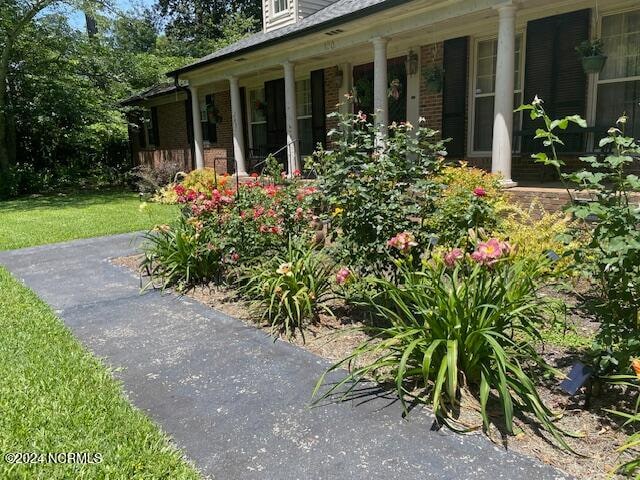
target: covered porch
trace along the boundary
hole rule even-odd
[[[503,176],[506,187],[521,181],[529,185],[556,181],[553,173],[534,163],[529,156],[543,147],[534,138],[536,125],[525,115],[513,112],[514,108],[538,95],[553,118],[577,113],[587,120],[589,129],[566,131],[564,155],[571,166],[577,164],[577,157],[587,152],[601,153],[596,141],[622,113],[628,114],[628,134],[640,135],[640,10],[634,1],[604,1],[595,8],[593,2],[507,1],[407,2],[364,15],[345,15],[319,25],[284,27],[281,36],[276,30],[219,51],[171,74],[177,82],[188,81],[192,114],[194,167],[203,167],[214,130],[229,129],[228,162],[240,176],[252,171],[268,153],[281,155],[289,173],[303,167],[302,157],[311,153],[317,143],[326,144],[326,134],[335,124],[325,115],[340,108],[377,112],[376,122],[384,127],[393,121],[425,122],[427,126],[441,131],[443,138],[452,138],[448,144],[449,158],[462,159]],[[608,60],[600,73],[585,73],[574,48],[584,40],[602,38]],[[338,106],[346,94],[354,94],[355,104]]]

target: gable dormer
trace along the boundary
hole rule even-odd
[[[337,0],[262,0],[263,22],[263,31],[268,32],[292,24],[324,8]]]

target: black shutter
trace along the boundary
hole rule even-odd
[[[325,106],[324,70],[320,69],[311,72],[310,77],[312,109],[312,127],[313,149],[319,143],[326,147],[326,126],[325,119],[326,119]]]
[[[154,147],[159,148],[160,146],[159,129],[158,120],[158,116],[157,107],[151,107],[151,117],[153,136],[153,143]]]
[[[526,57],[524,93],[523,103],[529,103],[536,95],[544,100],[544,108],[552,118],[559,118],[567,115],[578,114],[584,117],[586,113],[586,97],[587,79],[574,46],[589,38],[590,11],[587,9],[541,19],[529,22],[527,26]],[[523,119],[523,133],[522,150],[527,152],[540,150],[540,142],[532,139],[537,124],[524,114]],[[562,136],[566,144],[563,150],[577,152],[584,148],[583,133],[568,133]]]
[[[248,152],[248,141],[249,137],[248,132],[248,117],[246,95],[246,88],[241,86],[240,90],[241,112],[242,124],[244,143],[244,148],[245,152]]]
[[[271,153],[283,147],[286,143],[286,121],[285,98],[285,87],[284,78],[265,82],[266,121],[267,131],[267,148]],[[284,158],[286,150],[285,148],[280,156]]]
[[[442,125],[442,138],[452,138],[446,145],[449,156],[453,158],[460,158],[465,156],[465,120],[467,101],[468,37],[462,37],[444,41],[443,67],[444,71]]]

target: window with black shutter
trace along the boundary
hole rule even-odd
[[[451,158],[459,158],[465,156],[465,118],[467,102],[467,89],[468,37],[462,37],[444,41],[443,62],[444,76],[443,89],[442,134],[443,138],[452,138],[447,144],[447,150]]]

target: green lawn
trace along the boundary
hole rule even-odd
[[[198,475],[153,423],[125,399],[119,385],[101,363],[81,347],[52,311],[29,290],[14,280],[5,269],[0,268],[0,424],[0,453],[19,452],[96,452],[102,454],[102,463],[79,465],[10,465],[0,457],[0,479],[120,479],[124,480],[137,479],[199,479]]]
[[[156,204],[148,204],[148,208],[141,210],[137,194],[130,192],[112,191],[30,197],[25,197],[14,200],[0,202],[0,250],[11,249],[70,240],[146,229],[158,223],[169,223],[176,213],[176,207]]]
[[[53,453],[68,452],[101,453],[102,462],[94,464],[46,464],[26,465],[10,464],[0,456],[0,479],[108,479],[183,480],[200,478],[195,469],[187,463],[159,429],[141,412],[135,409],[124,397],[119,383],[113,379],[109,370],[81,346],[47,306],[0,266],[0,455],[15,452]],[[175,207],[151,205],[147,212],[140,212],[138,197],[133,193],[106,192],[18,199],[0,203],[0,250],[143,229],[172,220]]]

